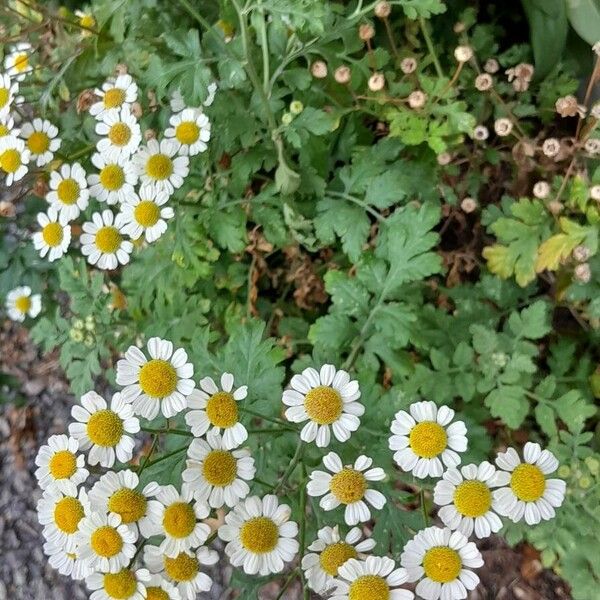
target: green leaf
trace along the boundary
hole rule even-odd
[[[512,332],[518,337],[524,337],[530,339],[541,339],[551,331],[549,305],[543,301],[537,301],[519,313],[514,311],[510,316],[508,321],[508,325]]]
[[[566,0],[567,12],[569,21],[575,30],[588,44],[593,45],[600,40],[600,0]]]
[[[529,403],[524,393],[523,388],[513,385],[501,386],[489,393],[485,400],[485,405],[489,407],[492,416],[500,418],[510,429],[516,429],[520,427],[529,411]]]

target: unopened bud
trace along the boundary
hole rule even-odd
[[[346,84],[350,82],[351,78],[351,69],[347,66],[344,65],[337,68],[334,73],[334,77],[336,81],[341,84]]]
[[[13,203],[9,201],[4,201],[0,201],[0,217],[9,218],[13,218],[16,214],[16,209]]]
[[[299,114],[304,110],[304,106],[302,102],[298,100],[293,100],[290,104],[289,108],[290,112],[294,115],[298,115]]]
[[[561,144],[559,140],[555,138],[547,138],[542,145],[542,151],[545,156],[550,157],[555,157],[560,151]]]
[[[328,71],[326,63],[320,60],[318,60],[311,64],[311,72],[314,77],[320,79],[327,77]]]
[[[143,111],[141,104],[138,102],[134,102],[131,107],[131,114],[137,119],[141,118]]]
[[[447,152],[444,152],[437,155],[437,161],[439,165],[444,166],[450,163],[452,159],[452,158],[451,154]]]
[[[368,82],[368,86],[371,91],[375,92],[379,91],[383,89],[385,85],[385,78],[382,72],[376,72],[369,78]]]
[[[457,47],[454,51],[454,56],[456,60],[460,63],[468,62],[473,56],[473,51],[471,47],[466,45],[462,45]]]
[[[380,1],[375,5],[374,12],[377,17],[383,19],[389,17],[391,10],[391,6],[389,2],[385,1]]]
[[[494,129],[497,135],[501,137],[504,137],[510,134],[513,128],[512,122],[507,118],[500,118],[495,121],[494,125]]]
[[[414,90],[408,97],[408,103],[411,108],[416,109],[422,108],[425,104],[427,99],[427,95],[423,92],[419,90]]]
[[[417,68],[418,64],[416,59],[412,57],[407,57],[402,60],[400,64],[400,70],[405,74],[410,74],[414,72]]]
[[[152,139],[156,139],[156,131],[152,129],[149,128],[144,131],[144,138],[147,142],[148,141]]]
[[[359,26],[359,36],[361,40],[366,42],[370,40],[374,37],[375,33],[374,27],[369,23],[364,23]]]
[[[590,198],[596,201],[600,201],[600,185],[595,185],[590,188]]]
[[[454,24],[453,29],[454,33],[459,34],[464,32],[466,28],[464,23],[460,21]]]
[[[486,61],[486,62],[484,66],[484,69],[487,73],[494,74],[498,71],[500,67],[498,62],[495,58],[491,58]]]
[[[474,128],[473,133],[473,139],[474,139],[478,141],[485,141],[489,136],[489,131],[487,127],[483,125],[479,125]]]
[[[470,197],[465,197],[461,202],[461,208],[464,212],[468,214],[474,212],[477,208],[478,205],[476,200],[474,198]]]
[[[294,117],[293,116],[290,112],[285,112],[282,116],[281,121],[283,125],[287,126],[292,122]]]
[[[550,185],[545,181],[537,181],[533,187],[533,195],[539,199],[543,199],[547,198],[550,192]]]
[[[491,75],[487,73],[484,73],[477,76],[475,80],[475,88],[479,91],[487,91],[492,88],[493,82]]]
[[[560,201],[551,201],[548,205],[548,210],[549,210],[551,214],[556,215],[560,214],[563,210],[564,208]]]
[[[590,267],[588,263],[581,263],[575,267],[574,272],[574,276],[576,280],[582,283],[588,283],[591,278],[591,271]]]

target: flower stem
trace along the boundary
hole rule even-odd
[[[440,78],[444,78],[444,74],[440,63],[438,58],[430,35],[424,18],[420,16],[419,21],[420,28],[424,38],[430,55],[434,64],[437,73]]]
[[[167,434],[171,433],[177,435],[191,437],[195,437],[190,431],[177,429],[167,428],[157,429],[146,427],[141,427],[142,431],[150,433],[159,434]]]
[[[419,493],[421,509],[422,509],[423,518],[424,522],[424,526],[427,527],[428,525],[429,518],[427,509],[425,496],[425,492],[424,488],[421,488]]]
[[[144,470],[147,465],[150,458],[157,444],[158,438],[158,434],[154,434],[152,443],[150,449],[148,453],[145,457],[143,463],[142,463],[138,472],[138,478]]]
[[[280,419],[275,418],[267,416],[252,410],[244,407],[240,407],[240,411],[261,419],[272,423],[278,425],[286,430],[297,431],[297,429],[290,424]]]
[[[159,463],[177,454],[187,450],[188,446],[186,445],[168,453],[163,455],[156,459],[148,462],[144,464],[140,471],[148,467],[154,466],[154,465]]]
[[[281,491],[287,482],[301,458],[303,451],[304,446],[303,441],[299,439],[294,455],[291,460],[287,469],[275,488],[274,493],[276,494]]]

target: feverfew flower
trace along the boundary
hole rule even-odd
[[[99,121],[96,126],[96,133],[103,137],[98,141],[97,145],[98,153],[106,155],[114,155],[127,158],[137,150],[141,142],[142,138],[140,126],[132,113],[129,105],[125,104],[120,108],[115,108],[104,111],[99,117]]]
[[[0,119],[0,137],[12,136],[18,139],[21,129],[15,126],[14,119],[12,115],[7,115]]]
[[[281,572],[284,568],[284,563],[292,561],[300,548],[297,539],[298,527],[296,523],[289,520],[291,513],[290,507],[284,504],[280,505],[275,495],[267,495],[261,498],[253,496],[240,503],[225,516],[225,522],[218,530],[218,536],[227,543],[225,551],[233,566],[241,566],[246,574],[263,576]]]
[[[69,221],[76,219],[82,211],[87,208],[89,201],[89,191],[87,188],[86,174],[82,166],[78,162],[71,165],[63,164],[58,171],[51,171],[49,184],[50,190],[46,196],[47,202]]]
[[[479,583],[479,577],[470,569],[482,567],[483,558],[474,543],[469,541],[463,534],[457,531],[453,532],[448,528],[430,527],[418,532],[406,545],[401,555],[401,565],[406,569],[409,582],[419,581],[416,588],[416,594],[426,600],[448,599],[459,600],[466,598],[468,591],[475,589]]]
[[[120,213],[115,218],[111,211],[107,209],[100,213],[92,213],[92,221],[83,223],[83,232],[80,237],[82,255],[87,256],[88,264],[97,265],[99,269],[109,270],[116,269],[119,264],[123,265],[129,263],[129,256],[134,248],[131,241],[124,239],[124,225]]]
[[[238,402],[247,397],[247,385],[235,389],[233,375],[229,373],[223,373],[220,380],[221,388],[220,390],[212,378],[206,377],[199,381],[200,389],[194,389],[187,399],[187,405],[191,410],[186,414],[185,419],[195,437],[203,436],[211,428],[219,434],[223,429],[223,448],[228,449],[233,449],[245,442],[248,437],[248,432],[239,420]]]
[[[165,130],[165,138],[172,139],[177,143],[179,154],[186,156],[193,156],[205,151],[211,134],[211,126],[208,117],[203,113],[197,110],[190,108],[186,108],[181,112],[172,116],[169,122],[171,126]]]
[[[19,85],[17,81],[12,79],[8,74],[0,74],[0,122],[4,121],[8,118],[11,108],[12,103],[14,102],[19,90]]]
[[[546,477],[558,468],[559,464],[554,454],[547,450],[542,450],[538,443],[527,442],[523,451],[524,463],[512,447],[503,453],[499,453],[496,459],[496,465],[503,470],[499,472],[504,478],[502,484],[509,486],[494,491],[494,500],[497,504],[497,511],[502,515],[508,517],[515,523],[524,518],[527,524],[532,525],[536,524],[543,520],[549,520],[555,517],[555,508],[561,507],[565,495],[566,485],[564,481],[559,479],[549,479]]]
[[[129,74],[122,74],[117,77],[109,79],[103,84],[101,89],[96,88],[95,94],[101,99],[90,107],[90,114],[98,118],[103,114],[103,112],[109,109],[119,108],[125,104],[133,104],[137,99],[138,89],[137,85]]]
[[[61,574],[70,577],[74,580],[78,581],[84,579],[90,575],[93,571],[88,565],[77,556],[76,552],[69,552],[61,546],[51,542],[45,542],[43,546],[43,551],[48,557],[49,564]]]
[[[124,464],[132,458],[134,445],[134,438],[126,434],[133,434],[139,432],[140,428],[138,419],[134,417],[132,409],[123,399],[119,392],[113,395],[109,408],[105,400],[95,392],[91,391],[81,396],[81,406],[75,405],[70,413],[77,422],[69,424],[69,432],[71,436],[78,440],[80,449],[85,451],[89,449],[88,458],[88,464],[93,465],[99,464],[104,467],[112,467],[116,458]]]
[[[141,569],[135,570],[125,567],[113,573],[101,573],[97,572],[93,573],[86,578],[86,584],[89,590],[91,590],[90,600],[146,600],[148,597],[146,589],[146,584],[150,579],[150,572],[146,569]]]
[[[371,513],[366,503],[367,502],[377,509],[381,509],[386,504],[386,498],[382,493],[368,487],[368,482],[384,480],[385,472],[380,468],[370,468],[372,464],[372,459],[362,455],[358,457],[353,465],[344,466],[336,453],[331,452],[323,458],[323,464],[332,474],[318,470],[311,472],[307,490],[310,496],[324,496],[320,502],[320,507],[327,511],[332,510],[343,504],[346,508],[344,517],[347,524],[352,526],[367,521],[371,518]]]
[[[146,184],[141,186],[139,193],[127,198],[121,206],[121,212],[124,225],[124,230],[132,239],[137,240],[143,235],[148,243],[152,243],[161,237],[167,230],[166,220],[175,216],[172,208],[165,205],[170,196],[164,191],[157,191],[153,186]]]
[[[147,593],[147,600],[181,600],[181,596],[177,588],[171,583],[161,576],[153,573],[145,584]],[[171,561],[176,559],[166,559]]]
[[[28,73],[32,71],[32,67],[30,63],[30,57],[32,53],[32,48],[30,44],[22,42],[24,43],[19,43],[12,47],[10,53],[4,58],[4,67],[8,75],[12,78],[18,81],[22,81]]]
[[[125,401],[132,404],[134,413],[153,420],[160,410],[164,416],[168,418],[176,415],[186,407],[186,399],[194,389],[194,383],[192,379],[194,372],[193,365],[188,362],[188,354],[181,348],[174,351],[172,342],[156,337],[148,339],[147,350],[150,357],[150,361],[137,346],[130,346],[122,359],[118,361],[116,383],[125,386],[122,392]]]
[[[60,258],[67,252],[71,239],[71,228],[69,224],[66,215],[59,214],[55,208],[50,206],[47,213],[38,213],[37,218],[38,223],[41,229],[33,234],[33,244],[35,249],[38,250],[42,258],[48,256],[48,260],[51,262]]]
[[[90,194],[100,202],[105,202],[110,205],[121,203],[134,195],[134,188],[138,180],[137,174],[129,157],[113,152],[109,154],[94,154],[91,159],[92,163],[99,169],[99,173],[93,173],[87,176]]]
[[[451,423],[455,414],[453,410],[446,406],[437,407],[433,401],[423,401],[411,404],[409,408],[410,414],[402,410],[397,413],[391,427],[392,435],[389,440],[389,448],[395,451],[394,460],[405,471],[412,471],[413,475],[419,478],[432,477],[441,477],[443,470],[442,462],[446,467],[456,467],[460,462],[459,452],[464,452],[467,447],[466,428],[462,420]]]
[[[301,565],[305,573],[305,578],[310,588],[317,593],[323,593],[332,588],[334,584],[334,578],[338,576],[339,570],[349,559],[365,558],[365,553],[371,551],[377,543],[372,539],[368,538],[363,539],[363,532],[357,527],[352,528],[342,540],[337,524],[334,528],[327,526],[317,531],[317,539],[308,548],[308,552],[302,559]]]
[[[296,375],[292,378],[289,389],[283,392],[283,403],[290,407],[286,410],[285,415],[288,420],[295,423],[309,421],[302,430],[300,436],[303,441],[308,442],[316,441],[317,447],[327,447],[331,439],[331,430],[338,441],[345,442],[360,425],[359,417],[364,414],[364,406],[356,401],[361,397],[357,380],[351,380],[348,373],[343,370],[337,371],[333,365],[326,364],[318,371],[310,367],[303,370],[302,374]]]
[[[14,321],[23,322],[26,316],[34,318],[41,312],[41,298],[40,294],[32,294],[31,288],[27,286],[20,286],[8,292],[6,299],[6,310],[10,319]]]
[[[163,139],[160,143],[155,139],[150,139],[146,146],[142,146],[133,157],[133,163],[142,184],[151,184],[159,191],[164,191],[169,195],[173,194],[174,190],[182,186],[183,182],[189,171],[189,160],[187,156],[177,156],[178,146],[176,142],[171,139]]]
[[[13,135],[0,136],[0,176],[5,175],[5,186],[10,187],[13,183],[22,179],[28,171],[27,166],[31,157],[31,153],[29,149],[25,147],[25,142]]]
[[[46,165],[53,159],[55,152],[61,147],[61,139],[57,137],[58,133],[57,127],[48,121],[36,118],[30,123],[24,123],[21,127],[20,137],[24,139],[27,147],[31,154],[31,160],[39,167]]]

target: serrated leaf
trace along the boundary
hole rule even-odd
[[[510,429],[516,429],[520,427],[529,411],[529,404],[522,387],[509,385],[498,388],[489,393],[485,400],[485,405],[489,407],[492,416],[500,418]]]

